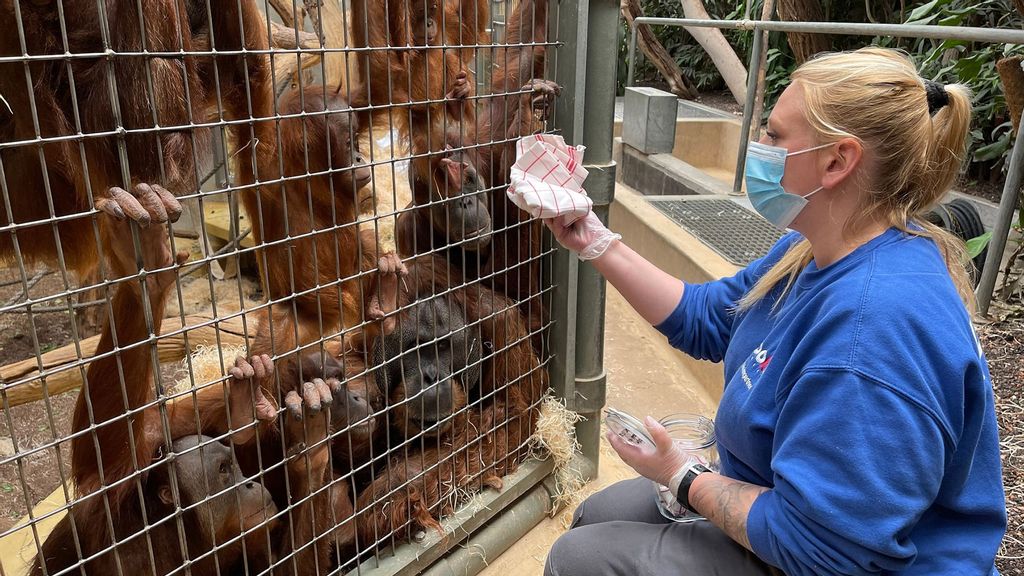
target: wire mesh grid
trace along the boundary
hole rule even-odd
[[[362,572],[399,545],[441,528],[439,522],[480,491],[494,489],[527,458],[547,378],[551,272],[539,225],[509,204],[504,194],[515,142],[522,135],[551,130],[558,86],[542,78],[554,69],[559,5],[542,0],[53,0],[0,0],[0,401],[0,574],[225,574]]]

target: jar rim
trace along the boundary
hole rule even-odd
[[[658,422],[672,435],[672,427],[684,427],[694,432],[691,438],[674,438],[674,440],[686,443],[689,448],[698,449],[707,448],[715,444],[716,440],[714,421],[700,414],[688,413],[676,413],[665,416]]]

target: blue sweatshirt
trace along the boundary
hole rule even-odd
[[[771,311],[781,287],[746,312],[736,314],[734,305],[800,236],[793,233],[782,238],[767,255],[729,279],[685,287],[684,296],[672,315],[657,327],[673,345],[696,358],[725,362],[725,390],[715,419],[722,475],[771,488],[756,499],[748,516],[747,534],[756,555],[790,575],[820,574],[995,575],[994,558],[1007,525],[992,387],[981,347],[935,243],[891,229],[832,265],[819,270],[813,261],[801,273],[783,302]]]

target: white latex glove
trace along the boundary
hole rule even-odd
[[[592,260],[601,256],[615,240],[621,240],[621,235],[613,232],[603,225],[593,212],[589,212],[586,216],[567,225],[562,217],[545,219],[544,222],[560,244],[569,250],[577,253],[581,260]]]
[[[641,475],[663,486],[668,486],[675,475],[693,459],[692,455],[677,447],[663,426],[648,415],[643,423],[657,446],[653,449],[647,447],[630,444],[610,431],[606,435],[608,441],[623,461]]]

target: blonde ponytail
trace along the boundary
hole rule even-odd
[[[806,119],[816,131],[821,143],[835,142],[843,138],[854,137],[872,151],[876,163],[863,208],[858,216],[847,223],[846,233],[851,233],[865,221],[882,221],[907,233],[931,238],[937,245],[946,263],[948,271],[966,307],[973,312],[974,300],[964,243],[952,234],[924,221],[921,215],[941,199],[956,178],[963,160],[971,114],[970,91],[963,85],[945,85],[946,103],[931,114],[925,85],[909,56],[897,50],[870,47],[851,52],[823,54],[806,62],[792,74],[792,80],[803,88]],[[774,310],[812,258],[810,244],[805,240],[793,245],[779,261],[765,273],[737,305],[739,311],[749,309],[785,281],[773,305]]]

